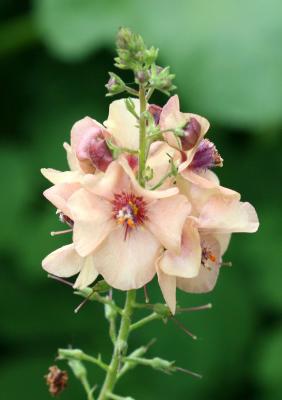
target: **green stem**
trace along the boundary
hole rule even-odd
[[[83,387],[87,395],[87,400],[94,400],[93,391],[93,389],[91,389],[90,385],[86,377],[81,377],[80,380]]]
[[[108,370],[103,386],[99,395],[98,400],[103,400],[107,399],[109,392],[110,394],[113,390],[117,381],[118,373],[119,366],[121,358],[126,353],[128,337],[130,332],[131,318],[133,310],[133,306],[135,301],[136,295],[136,290],[132,290],[127,292],[126,300],[121,319],[120,327],[117,339],[115,343],[111,362],[108,368]]]
[[[140,84],[139,93],[140,107],[139,140],[139,171],[138,180],[141,186],[145,187],[144,171],[145,173],[146,163],[146,155],[147,151],[146,146],[147,148],[146,137],[146,119],[144,115],[146,108],[147,105],[145,91],[144,87]]]
[[[152,321],[161,319],[162,317],[158,314],[154,312],[148,316],[130,325],[130,331],[132,331],[139,328],[148,323]]]

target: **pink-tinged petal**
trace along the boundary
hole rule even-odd
[[[210,292],[214,287],[216,283],[218,277],[221,260],[220,246],[216,239],[211,236],[202,236],[202,246],[206,246],[209,252],[210,251],[212,255],[212,259],[203,260],[203,262],[200,266],[198,275],[192,278],[177,278],[176,282],[178,288],[186,292],[193,293],[201,293]]]
[[[66,150],[68,164],[70,168],[71,171],[78,171],[83,172],[83,171],[80,166],[80,164],[77,158],[75,153],[72,148],[69,144],[65,142],[63,145],[65,150]]]
[[[220,196],[214,196],[206,203],[202,209],[198,220],[200,229],[208,232],[221,233],[244,232],[250,232],[248,233],[256,232],[259,226],[257,214],[253,206],[247,202],[240,202],[236,200]]]
[[[76,249],[79,254],[84,257],[93,252],[103,241],[116,226],[116,224],[112,217],[112,206],[108,201],[89,192],[84,189],[80,189],[72,195],[68,202],[68,206],[71,212],[74,221],[73,234],[73,240]]]
[[[80,271],[83,264],[83,260],[78,254],[75,250],[73,244],[69,244],[62,247],[49,254],[42,262],[42,266],[44,270],[51,274],[61,277],[68,277],[72,276],[76,274]]]
[[[139,130],[136,119],[126,108],[125,99],[121,99],[113,101],[110,105],[108,119],[104,123],[104,124],[109,132],[114,138],[118,146],[125,147],[136,151],[139,147]],[[140,106],[139,100],[135,99],[132,99],[135,105],[135,110],[137,114],[139,114]]]
[[[52,183],[54,184],[67,183],[73,183],[80,182],[82,179],[84,175],[78,171],[60,171],[50,168],[42,168],[41,171],[42,175]]]
[[[114,193],[119,193],[123,191],[127,192],[130,191],[131,183],[129,177],[125,174],[124,170],[121,166],[117,161],[113,161],[107,169],[105,173],[98,173],[94,175],[88,174],[84,176],[83,182],[83,186],[88,190],[97,195],[105,198],[112,201]]]
[[[181,250],[179,255],[167,250],[164,253],[162,258],[160,259],[159,264],[160,269],[166,274],[168,275],[186,278],[190,278],[194,277],[198,275],[201,263],[201,256],[202,252],[200,238],[197,228],[194,222],[188,218],[183,228],[181,244]]]
[[[85,257],[84,260],[81,270],[73,286],[73,288],[78,289],[83,289],[90,285],[98,277],[98,273],[95,267],[94,259],[93,255],[92,255]]]
[[[162,244],[167,249],[178,254],[180,251],[182,230],[186,219],[189,214],[191,207],[185,196],[179,195],[174,196],[154,201],[148,204],[147,211],[148,220],[144,221],[147,227]]]
[[[117,289],[124,290],[136,289],[141,287],[151,281],[155,273],[155,261],[158,256],[160,248],[158,240],[148,231],[141,228],[137,228],[130,231],[125,240],[125,233],[123,228],[119,227],[118,229],[114,230],[94,253],[95,264],[98,272],[102,275],[109,285]]]
[[[80,185],[79,183],[60,183],[62,184],[57,184],[44,191],[43,194],[56,208],[72,219],[72,216],[69,208],[67,204],[68,199],[72,196],[75,191],[79,190],[81,186]]]
[[[176,165],[180,163],[181,157],[181,153],[174,148],[170,146],[165,142],[154,142],[151,147],[149,156],[147,162],[148,167],[152,168],[153,172],[153,178],[149,182],[150,187],[153,187],[158,184],[161,180],[171,169],[171,165],[170,160],[173,160]],[[164,189],[172,185],[173,180],[175,180],[175,177],[171,177],[164,182],[160,187],[160,188]]]
[[[158,265],[158,261],[157,260],[156,271],[157,269],[158,282],[163,295],[165,301],[170,310],[173,315],[175,314],[176,306],[176,277],[165,274],[159,267]]]
[[[214,233],[213,236],[218,242],[220,246],[220,251],[222,256],[227,250],[231,239],[231,235],[230,233],[224,234]]]
[[[173,129],[181,127],[185,124],[187,120],[182,112],[180,112],[180,108],[179,99],[178,95],[175,95],[171,97],[170,98],[164,106],[160,115],[160,119],[159,124],[162,130],[164,129],[168,129],[172,128]]]
[[[170,197],[177,194],[179,190],[175,187],[163,190],[149,190],[142,187],[141,187],[136,178],[132,170],[125,159],[122,159],[119,161],[125,172],[130,179],[132,188],[135,193],[139,196],[142,196],[145,200],[152,201],[150,200],[165,198]]]
[[[186,168],[177,179],[177,187],[179,188],[180,192],[187,196],[191,202],[193,206],[193,210],[195,214],[198,214],[211,197],[217,195],[236,200],[240,200],[240,194],[237,192],[219,185],[218,177],[211,171],[204,171],[198,174]]]

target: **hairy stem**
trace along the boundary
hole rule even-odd
[[[144,113],[146,110],[147,103],[146,100],[146,95],[144,87],[141,84],[139,89],[140,111],[140,123],[139,128],[140,126],[139,135],[139,171],[138,180],[141,186],[145,187],[144,171],[145,173],[146,163],[147,144],[146,129],[146,119]]]
[[[133,306],[135,301],[136,295],[136,290],[132,290],[127,292],[126,300],[121,319],[120,327],[117,339],[115,343],[111,362],[108,369],[105,380],[98,398],[98,400],[106,400],[108,396],[113,390],[117,381],[118,374],[120,362],[122,357],[126,354],[128,337],[130,332],[131,318],[133,310]]]

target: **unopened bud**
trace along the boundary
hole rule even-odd
[[[98,169],[104,172],[105,172],[110,163],[114,160],[111,153],[107,145],[106,140],[102,137],[96,137],[91,140],[89,144],[89,157],[94,166]]]
[[[199,170],[207,169],[215,167],[222,167],[223,165],[223,160],[220,155],[215,146],[212,142],[207,139],[203,139],[200,143],[192,161],[190,165],[189,166],[190,169]]]
[[[201,133],[201,126],[197,119],[192,117],[190,120],[183,129],[184,130],[184,134],[181,138],[182,147],[185,151],[189,150],[195,146],[198,141],[199,138]]]
[[[109,73],[110,77],[110,78],[108,82],[105,86],[107,88],[108,92],[108,96],[112,96],[113,95],[118,94],[124,91],[126,86],[122,79],[117,75],[111,72]]]
[[[160,124],[159,123],[160,117],[162,111],[162,107],[159,106],[154,104],[150,104],[148,110],[153,117],[156,125]]]
[[[147,83],[149,79],[149,75],[148,71],[144,70],[139,70],[135,72],[135,82],[138,84],[142,84]]]

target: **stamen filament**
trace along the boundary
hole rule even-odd
[[[73,229],[66,229],[68,230],[56,231],[52,231],[51,230],[50,235],[53,236],[64,234],[69,233],[73,231]]]

